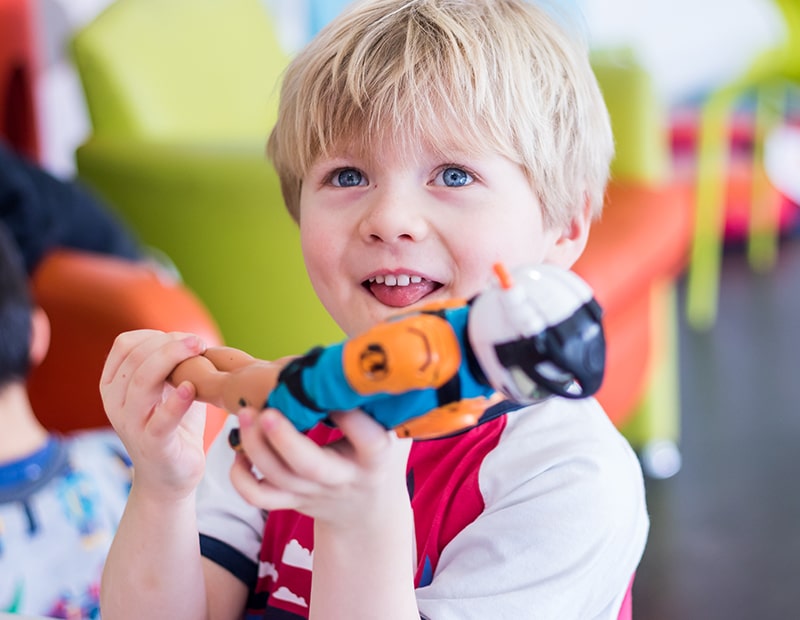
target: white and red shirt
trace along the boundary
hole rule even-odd
[[[510,410],[467,432],[447,438],[413,443],[408,461],[407,482],[414,516],[417,558],[415,584],[420,615],[431,620],[520,617],[551,619],[616,619],[621,602],[642,555],[648,531],[643,482],[637,457],[594,399],[576,401],[555,398],[524,408],[505,407]],[[313,520],[293,511],[274,511],[268,515],[244,502],[229,483],[228,474],[233,457],[225,428],[209,452],[206,476],[197,494],[202,553],[240,578],[252,591],[245,618],[295,619],[308,617],[313,551]],[[322,425],[309,432],[318,443],[328,443],[338,432]]]

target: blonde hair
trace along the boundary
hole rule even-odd
[[[581,37],[570,37],[563,27],[542,8],[523,0],[364,0],[354,4],[325,28],[295,57],[284,75],[278,119],[268,141],[268,154],[279,174],[287,209],[298,220],[301,182],[316,159],[343,145],[357,149],[404,148],[420,143],[442,149],[455,146],[473,153],[496,152],[520,164],[538,196],[546,226],[563,225],[589,202],[595,217],[601,211],[613,146],[608,114],[588,60],[588,54]]]

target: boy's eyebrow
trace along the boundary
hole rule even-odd
[[[308,167],[307,173],[311,173],[320,169],[327,169],[351,166],[356,167],[363,164],[364,158],[353,155],[329,155],[321,154],[312,161]]]

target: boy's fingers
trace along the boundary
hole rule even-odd
[[[157,437],[163,437],[175,431],[194,402],[195,388],[190,382],[184,382],[176,388],[169,390],[163,403],[155,409],[154,413],[147,422],[148,432]]]
[[[129,331],[118,335],[113,344],[102,371],[100,381],[101,386],[108,384],[116,377],[121,367],[131,354],[132,350],[148,340],[162,333],[155,330],[146,330]]]
[[[120,366],[117,375],[113,378],[127,379],[127,389],[125,395],[125,403],[130,399],[143,398],[150,400],[149,389],[157,389],[160,397],[163,384],[169,374],[178,363],[190,357],[201,354],[205,347],[201,339],[195,335],[178,333],[171,333],[144,341],[135,347]],[[143,391],[143,387],[150,388]]]
[[[259,420],[259,412],[252,408],[246,408],[238,412],[238,417],[240,424],[238,436],[240,449],[260,472],[266,472],[269,477],[274,480],[280,479],[285,480],[295,476],[289,466],[275,448],[267,435],[262,432],[262,426]]]
[[[121,334],[116,339],[101,377],[101,387],[109,384],[120,378],[129,378],[136,372],[140,372],[143,366],[152,370],[154,368],[153,359],[160,360],[165,371],[169,371],[185,358],[200,354],[205,350],[205,345],[200,338],[192,334],[178,332],[166,333],[153,330],[140,330]],[[160,356],[154,355],[160,351]]]
[[[359,460],[368,462],[387,448],[392,439],[392,434],[366,413],[360,410],[332,412],[330,416],[333,421],[342,431],[344,435],[350,443]]]
[[[255,418],[254,422],[273,451],[287,469],[298,479],[310,481],[323,485],[338,484],[352,475],[352,466],[330,450],[324,449],[306,435],[298,431],[294,426],[280,411],[273,409],[266,409]]]
[[[297,509],[300,505],[298,496],[290,491],[278,488],[265,479],[254,473],[252,464],[244,453],[237,454],[230,472],[230,479],[237,492],[250,504],[267,510],[290,509]]]

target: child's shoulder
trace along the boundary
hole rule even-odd
[[[442,551],[437,576],[429,587],[417,592],[421,610],[433,617],[437,611],[452,608],[455,600],[470,599],[459,611],[461,618],[505,615],[499,609],[539,609],[544,617],[612,617],[600,610],[618,609],[618,598],[625,590],[641,558],[649,528],[641,471],[635,454],[594,399],[572,400],[553,398],[541,403],[512,410],[491,422],[492,443],[477,466],[477,485],[458,485],[458,493],[465,494],[471,488],[478,488],[480,505],[468,527],[462,527]],[[486,597],[462,597],[458,583],[480,583]],[[493,560],[479,567],[461,559],[474,557],[476,548]],[[574,597],[565,602],[563,591],[573,591]],[[499,564],[503,564],[502,579],[497,579]]]
[[[640,464],[629,443],[614,426],[598,402],[592,398],[574,400],[555,397],[533,405],[502,407],[502,414],[468,432],[440,440],[416,442],[410,458],[410,464],[421,472],[443,468],[453,476],[460,472],[463,476],[477,479],[484,501],[489,504],[508,496],[521,493],[536,496],[539,488],[557,484],[560,492],[569,494],[571,489],[583,489],[582,495],[605,495],[613,505],[623,501],[636,503],[643,502],[643,482]]]
[[[554,398],[506,414],[507,420],[496,447],[486,458],[481,483],[487,498],[493,495],[500,496],[527,488],[536,495],[536,487],[558,484],[567,496],[570,488],[588,502],[606,504],[612,513],[623,505],[623,510],[639,511],[637,505],[644,504],[642,472],[638,459],[628,442],[614,426],[598,402],[592,398],[576,400]]]
[[[626,458],[634,456],[629,444],[619,431],[613,424],[595,398],[571,399],[553,397],[539,403],[520,408],[507,414],[508,419],[504,433],[504,444],[534,441],[530,446],[535,452],[551,454],[555,458],[578,454],[583,455],[592,454],[599,455],[608,453]]]

